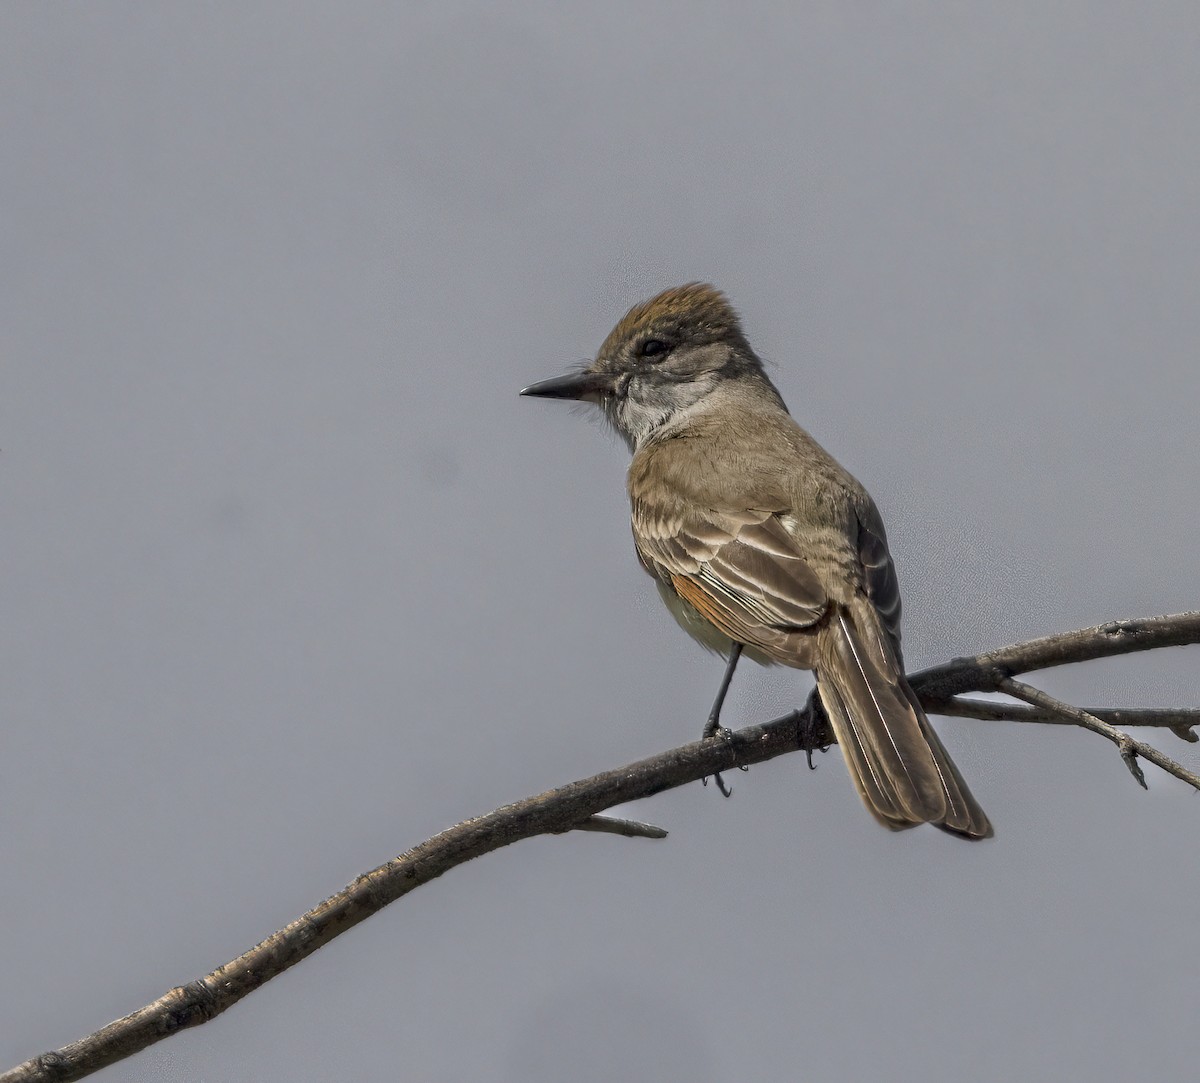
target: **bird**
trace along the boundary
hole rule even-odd
[[[728,736],[718,718],[739,658],[814,671],[817,692],[858,794],[875,819],[893,831],[927,823],[972,841],[993,836],[992,826],[935,732],[905,676],[901,650],[901,602],[897,576],[880,513],[865,488],[794,420],[743,330],[740,317],[725,294],[708,283],[694,282],[668,289],[630,308],[605,339],[595,358],[576,371],[524,387],[520,395],[595,404],[632,452],[627,484],[636,554],[672,615],[693,638],[728,661],[703,737]]]

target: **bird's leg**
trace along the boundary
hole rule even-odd
[[[702,739],[706,739],[714,736],[723,731],[719,720],[722,707],[743,648],[743,644],[735,642],[732,646],[726,670],[702,734]]]
[[[720,725],[720,713],[739,659],[743,649],[743,644],[733,642],[728,663],[719,689],[702,734],[702,740],[719,735],[730,741],[734,738],[731,732]],[[715,784],[724,797],[729,797],[732,791],[719,772],[713,775]],[[742,766],[743,771],[748,769]]]

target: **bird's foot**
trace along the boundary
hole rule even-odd
[[[822,712],[819,716],[817,702],[814,696],[804,708],[795,712],[798,747],[804,750],[809,769],[814,771],[813,754],[814,750],[827,751],[828,746],[823,740],[828,729]]]
[[[718,717],[710,716],[702,733],[702,740],[706,740],[714,737],[722,739],[731,746],[737,742],[737,737],[734,731],[720,725]],[[716,772],[712,775],[714,783],[723,796],[727,798],[731,796],[733,790],[724,780],[720,772]],[[742,771],[748,771],[748,767],[738,763],[737,768]],[[701,780],[703,785],[707,785],[708,776]]]

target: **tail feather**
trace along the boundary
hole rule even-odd
[[[930,746],[942,780],[947,799],[947,815],[937,826],[947,831],[971,839],[992,837],[993,829],[985,813],[970,791],[962,776],[924,713],[915,694],[905,681],[907,695],[921,723],[923,731]]]
[[[993,829],[927,719],[905,678],[873,605],[864,599],[849,606],[839,606],[818,634],[817,687],[855,785],[869,810],[887,827],[898,830],[928,822],[966,838],[989,838]]]

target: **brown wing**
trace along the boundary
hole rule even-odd
[[[758,648],[780,661],[796,664],[794,634],[816,623],[828,609],[825,591],[775,513],[765,511],[726,512],[711,510],[681,514],[658,514],[643,505],[634,509],[633,526],[639,557],[650,572],[667,584],[731,640]]]

